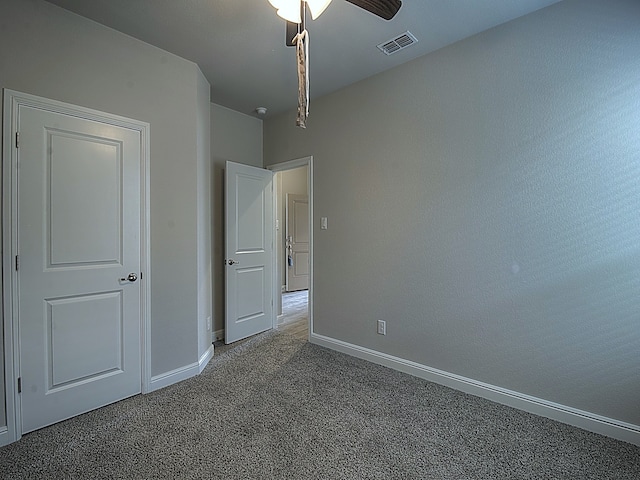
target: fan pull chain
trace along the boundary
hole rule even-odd
[[[296,47],[298,79],[298,107],[296,125],[302,128],[306,128],[306,123],[309,113],[309,78],[308,74],[309,66],[309,45],[308,47],[309,35],[306,29],[295,36]]]

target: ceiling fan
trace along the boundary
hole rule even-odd
[[[276,10],[278,15],[286,20],[286,46],[296,46],[298,67],[298,109],[297,126],[306,128],[306,120],[308,116],[309,85],[308,72],[308,33],[305,26],[307,6],[313,20],[317,19],[329,5],[332,0],[267,0]],[[402,0],[345,0],[348,2],[386,20],[391,20],[398,12],[402,5]]]
[[[268,0],[278,11],[278,15],[294,23],[301,23],[295,19],[301,19],[298,15],[301,1],[305,3],[309,6],[313,19],[315,19],[321,15],[331,2],[331,0]],[[391,20],[399,10],[402,4],[402,0],[345,0],[386,20]]]
[[[304,31],[304,27],[300,28],[299,26],[304,24],[305,18],[305,3],[309,8],[313,20],[317,19],[331,3],[331,0],[268,0],[277,10],[278,15],[287,20],[286,41],[287,46],[295,46],[293,39],[299,29]],[[385,20],[391,20],[398,12],[402,5],[402,0],[344,0],[367,11]]]

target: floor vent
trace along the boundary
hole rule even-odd
[[[382,43],[376,46],[377,48],[387,55],[390,55],[408,47],[418,42],[415,36],[408,31],[394,38]]]

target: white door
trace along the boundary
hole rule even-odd
[[[272,328],[273,324],[273,271],[272,264],[273,242],[273,193],[272,188],[273,172],[259,168],[226,161],[225,185],[226,189],[226,251],[225,255],[226,285],[225,343],[229,344],[236,341]]]
[[[18,151],[18,244],[19,260],[18,277],[19,299],[18,308],[21,389],[22,434],[141,392],[141,356],[140,267],[140,132],[74,116],[21,105],[18,114],[19,147]]]
[[[286,289],[287,292],[309,289],[309,218],[308,195],[287,194],[286,219],[286,240],[287,244]]]

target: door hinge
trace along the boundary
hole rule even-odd
[[[15,258],[15,268],[17,272],[19,269],[19,255],[16,255]]]
[[[22,383],[21,378],[20,376],[17,380],[17,385],[18,393],[21,393],[22,389]]]
[[[16,132],[16,136],[15,141],[16,148],[19,148],[19,132]]]

